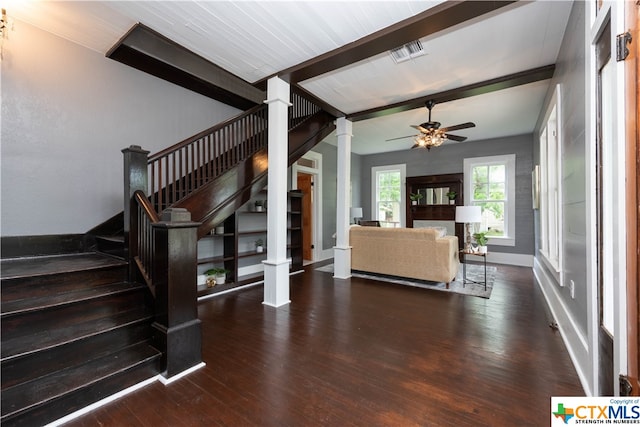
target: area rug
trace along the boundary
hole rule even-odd
[[[455,280],[451,282],[447,290],[446,284],[442,282],[434,282],[371,274],[360,272],[353,272],[351,276],[362,278],[427,289],[461,294],[475,296],[483,298],[490,298],[495,278],[496,266],[487,266],[487,282],[486,291],[484,284],[470,283],[463,284],[463,269],[461,265]],[[467,280],[471,280],[475,282],[483,282],[484,276],[484,266],[480,264],[467,264],[466,268]],[[317,271],[333,273],[333,264],[328,264],[315,269]]]

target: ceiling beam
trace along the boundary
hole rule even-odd
[[[418,108],[424,108],[427,100],[433,100],[436,104],[483,94],[539,81],[550,79],[553,75],[555,68],[555,64],[545,66],[536,68],[488,80],[457,88],[412,99],[347,115],[347,119],[354,121],[359,121],[388,115],[406,111]]]
[[[265,92],[180,45],[157,32],[139,23],[133,27],[107,52],[106,56],[155,76],[217,100],[242,110],[247,110],[258,104],[262,103],[266,97]]]
[[[306,80],[349,65],[403,45],[409,42],[422,38],[515,3],[517,1],[493,1],[468,0],[464,1],[446,1],[421,13],[378,31],[346,45],[279,72],[277,76],[293,84]],[[264,87],[267,77],[255,83],[256,87]]]

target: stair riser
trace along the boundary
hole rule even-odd
[[[97,250],[100,252],[115,256],[120,258],[124,258],[125,254],[124,240],[115,240],[104,238],[100,236],[96,236],[96,240]]]
[[[7,301],[26,298],[50,295],[53,293],[68,292],[81,289],[92,286],[99,286],[126,280],[127,270],[127,266],[114,266],[101,269],[61,273],[41,276],[7,279],[0,280],[0,286],[2,291],[1,295],[2,301]]]
[[[9,416],[3,417],[1,421],[3,427],[44,425],[76,411],[140,382],[155,376],[159,372],[158,357],[141,363],[132,368],[109,377],[53,400]],[[2,408],[4,414],[6,408]]]
[[[106,355],[121,348],[127,347],[136,343],[147,341],[151,334],[151,319],[142,319],[138,322],[63,345],[10,360],[2,363],[1,368],[2,390],[6,389],[20,383],[29,381],[55,371]]]
[[[7,341],[18,337],[31,335],[36,331],[43,331],[67,327],[71,328],[75,325],[95,319],[102,318],[115,314],[145,306],[146,302],[145,289],[135,289],[126,292],[74,303],[59,307],[55,307],[31,312],[3,316],[1,326],[3,341]]]

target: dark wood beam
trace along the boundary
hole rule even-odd
[[[427,100],[434,100],[436,104],[483,94],[552,78],[555,68],[555,64],[549,65],[492,79],[453,89],[416,98],[409,100],[350,114],[346,117],[352,121],[358,121],[378,117],[424,107]]]
[[[277,73],[280,78],[294,84],[349,65],[403,45],[410,42],[438,32],[512,4],[516,1],[490,1],[469,0],[465,1],[447,1],[414,16],[364,37],[358,40],[292,67]],[[268,78],[256,82],[256,87],[264,87]]]
[[[163,79],[242,110],[247,110],[264,101],[266,95],[264,91],[259,89],[242,79],[216,65],[151,29],[141,24],[137,24],[107,52],[106,56]]]

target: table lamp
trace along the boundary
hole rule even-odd
[[[471,233],[470,229],[471,223],[480,223],[482,218],[481,215],[481,206],[457,206],[456,211],[455,222],[460,223],[464,223],[466,226],[466,239],[464,249],[465,251],[470,252],[471,250]]]

